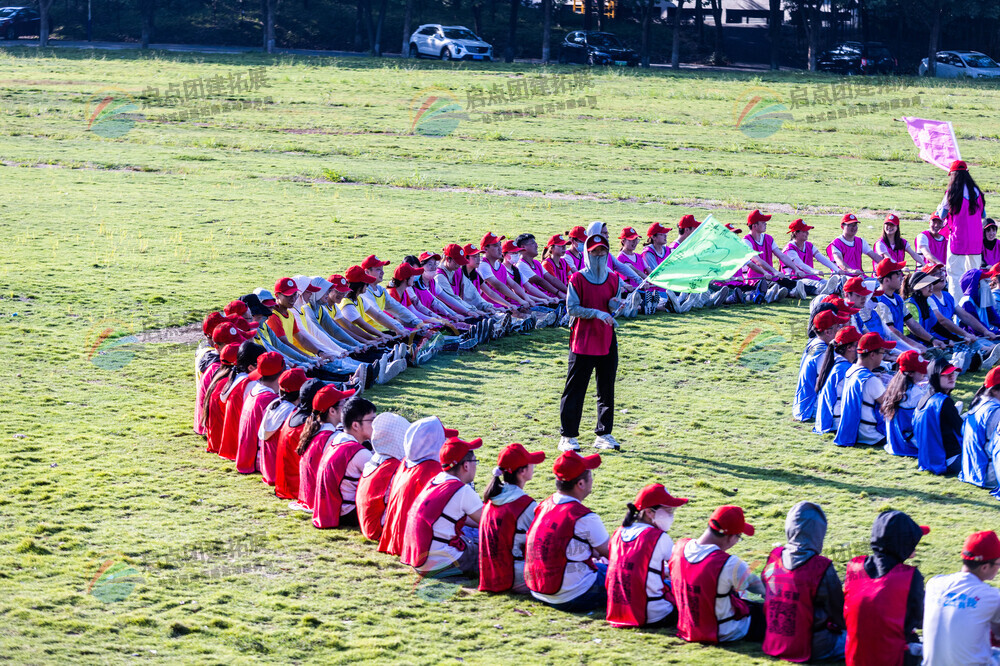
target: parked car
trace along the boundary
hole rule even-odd
[[[12,40],[22,36],[38,36],[40,29],[40,18],[37,11],[29,7],[2,7],[0,11],[0,37],[7,40]]]
[[[561,46],[559,57],[559,63],[578,63],[590,65],[626,65],[632,67],[638,66],[639,56],[637,52],[625,46],[614,34],[605,32],[595,32],[575,31],[567,34]]]
[[[839,43],[833,48],[820,54],[817,60],[817,70],[849,75],[894,74],[899,63],[883,44],[876,42],[848,42]]]
[[[987,55],[972,51],[938,51],[936,55],[936,77],[945,78],[991,78],[1000,77],[1000,65]],[[917,71],[920,76],[927,76],[928,64],[927,58],[923,58]]]
[[[410,36],[409,51],[410,57],[417,58],[423,56],[439,58],[443,60],[468,60],[491,61],[493,56],[493,47],[464,26],[444,26],[440,24],[427,24],[421,26]]]

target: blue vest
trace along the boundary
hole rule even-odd
[[[852,363],[843,357],[838,356],[822,389],[818,401],[816,423],[812,431],[818,434],[830,432],[837,428],[837,420],[835,416],[836,406],[841,400],[842,383],[846,374]]]
[[[869,320],[862,320],[860,314],[852,315],[852,323],[859,332],[863,333],[878,333],[884,339],[890,339],[890,336],[877,312],[871,310]]]
[[[919,470],[928,471],[940,476],[946,471],[947,465],[941,429],[941,409],[947,395],[943,393],[934,393],[915,409],[913,421],[913,438],[918,450],[917,457]]]
[[[898,330],[900,334],[904,334],[904,324],[906,311],[904,299],[897,293],[890,299],[887,295],[883,294],[878,297],[878,302],[887,306],[893,318],[893,322],[892,326]]]
[[[992,461],[986,450],[994,433],[987,433],[986,428],[989,421],[1000,407],[1000,402],[994,399],[988,399],[981,402],[975,406],[965,418],[962,430],[962,467],[958,476],[959,480],[984,488],[997,488],[995,473],[991,473]]]
[[[954,320],[955,310],[955,300],[949,291],[943,291],[940,299],[933,294],[928,297],[933,300],[938,307],[940,314],[950,320]]]
[[[860,365],[854,365],[846,373],[843,393],[841,418],[834,441],[837,446],[853,446],[858,443],[858,431],[862,424],[874,426],[880,434],[885,435],[885,423],[876,405],[864,404],[863,399],[864,388],[867,381],[875,377],[872,372]],[[863,416],[862,409],[866,406],[874,410],[875,422],[861,420]]]
[[[808,342],[801,359],[796,392],[793,407],[793,418],[798,421],[806,421],[811,420],[815,417],[817,409],[817,396],[815,386],[817,379],[819,363],[823,357],[828,346],[826,342],[818,338],[813,338]]]
[[[897,408],[893,416],[887,423],[887,442],[884,448],[886,452],[894,455],[912,457],[916,457],[918,453],[917,449],[913,442],[913,419],[915,409],[906,407],[901,403]],[[911,391],[918,391],[922,389],[914,384],[907,392],[903,402],[909,397]]]
[[[905,302],[911,305],[918,315],[918,322],[932,338],[944,341],[950,341],[945,338],[933,330],[934,325],[937,323],[938,319],[929,303],[926,306],[927,317],[926,317],[914,298],[912,297]]]

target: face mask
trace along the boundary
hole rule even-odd
[[[584,243],[580,242],[574,242],[574,246],[577,252],[582,254],[584,251]]]
[[[653,519],[653,525],[658,529],[664,532],[668,532],[673,523],[674,517],[673,513],[669,512],[662,508],[659,508],[655,513]]]
[[[587,252],[584,256],[585,265],[588,272],[597,279],[599,283],[604,281],[608,273],[608,264],[607,255],[598,256]]]

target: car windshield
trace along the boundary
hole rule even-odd
[[[8,7],[6,8],[0,8],[0,18],[9,17],[17,12],[17,8],[12,8]]]
[[[480,41],[476,35],[467,29],[461,28],[449,28],[444,30],[445,37],[449,39],[462,40]]]
[[[968,54],[961,56],[970,67],[979,68],[998,68],[1000,65],[988,56],[981,54]]]
[[[623,46],[616,36],[604,33],[591,33],[587,35],[587,41],[589,45],[599,47],[616,48],[620,48]]]

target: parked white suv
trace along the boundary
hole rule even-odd
[[[444,26],[440,24],[426,24],[419,27],[410,37],[409,50],[410,57],[415,58],[423,56],[439,58],[443,60],[465,60],[492,61],[493,47],[481,39],[465,26]]]
[[[936,76],[940,78],[993,78],[1000,77],[1000,66],[987,55],[972,51],[939,51],[936,55]],[[917,71],[920,76],[925,76],[928,70],[927,59],[923,58]]]

